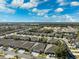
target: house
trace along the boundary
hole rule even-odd
[[[45,49],[44,52],[44,53],[49,54],[55,54],[54,48],[55,50],[56,46],[57,45],[49,44],[48,44]]]
[[[36,59],[30,54],[17,54],[18,58],[21,59]]]
[[[0,59],[8,59],[3,56],[0,56]]]
[[[36,36],[32,36],[31,39],[31,41],[35,42],[39,42],[39,38]]]
[[[26,41],[15,40],[12,44],[13,47],[18,48],[23,48],[22,44]]]
[[[23,48],[30,51],[32,47],[35,43],[36,42],[31,42],[27,41],[22,44],[22,48]]]
[[[20,38],[19,36],[20,40],[29,41],[32,39],[28,36],[20,36]]]
[[[44,43],[38,43],[38,42],[34,44],[32,48],[32,52],[43,53],[46,46],[46,44]]]
[[[54,44],[59,40],[54,38],[49,38],[47,41],[47,43]]]

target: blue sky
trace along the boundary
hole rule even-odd
[[[79,22],[79,0],[0,0],[0,22]]]

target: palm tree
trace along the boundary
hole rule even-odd
[[[60,41],[58,41],[58,44],[56,48],[54,49],[56,57],[58,57],[58,59],[66,59],[67,57],[67,50],[65,45]]]

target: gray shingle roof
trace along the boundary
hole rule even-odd
[[[25,42],[22,46],[24,48],[30,50],[31,48],[35,43],[36,42],[30,42],[29,41]]]
[[[46,44],[42,43],[34,43],[36,44],[32,47],[32,51],[40,53],[45,51],[44,50],[46,46]]]
[[[3,56],[4,57],[0,56],[0,59],[8,59],[6,58]]]
[[[56,53],[54,51],[54,50],[56,46],[57,45],[48,44],[46,47],[45,51],[44,52],[48,54]]]
[[[31,41],[38,42],[39,40],[39,38],[37,37],[31,37]]]
[[[53,38],[49,38],[47,41],[47,43],[54,44],[59,40]]]

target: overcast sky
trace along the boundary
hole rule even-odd
[[[79,22],[79,0],[0,0],[0,22]]]

